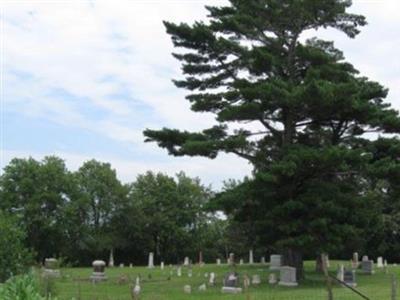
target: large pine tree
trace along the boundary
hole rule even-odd
[[[173,55],[181,62],[185,79],[175,81],[176,86],[191,91],[187,97],[194,112],[214,112],[218,125],[200,132],[191,132],[165,128],[161,130],[145,130],[146,141],[154,141],[174,156],[202,156],[213,158],[220,152],[233,153],[249,161],[254,167],[254,180],[241,204],[237,202],[237,216],[250,209],[266,230],[270,232],[269,241],[285,252],[285,263],[298,267],[298,275],[302,277],[302,252],[312,249],[317,254],[343,242],[345,238],[357,233],[357,228],[367,216],[362,206],[370,206],[362,185],[361,174],[370,157],[365,154],[364,134],[368,132],[393,133],[400,132],[399,113],[383,102],[388,91],[378,83],[361,76],[351,64],[345,61],[342,52],[335,48],[333,43],[315,38],[303,42],[301,38],[305,31],[331,27],[341,31],[352,39],[366,23],[364,16],[347,13],[346,9],[352,4],[350,0],[230,0],[230,5],[223,7],[208,7],[209,22],[197,22],[192,25],[164,22],[175,46],[185,50]]]

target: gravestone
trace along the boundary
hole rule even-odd
[[[96,260],[92,262],[93,270],[91,277],[90,275],[90,279],[94,282],[107,280],[107,278],[105,274],[105,268],[106,264],[104,261],[100,260]]]
[[[154,253],[152,252],[150,252],[148,258],[148,268],[154,268]]]
[[[190,262],[189,257],[185,257],[184,260],[183,266],[184,265],[185,266],[189,266]]]
[[[226,274],[224,278],[223,285],[229,287],[237,287],[239,284],[239,277],[238,273],[234,272],[230,272]]]
[[[124,264],[122,263],[121,262],[119,267],[121,268],[124,268]]]
[[[365,255],[362,257],[362,261],[369,261],[369,259],[367,255]]]
[[[191,286],[189,285],[185,285],[183,289],[184,291],[184,293],[189,294],[191,293]]]
[[[129,268],[133,268],[133,264],[131,262],[129,265]]]
[[[356,287],[357,285],[356,283],[355,270],[344,270],[344,276],[343,280],[345,284],[352,287]]]
[[[343,282],[344,280],[344,266],[343,264],[339,266],[338,265],[337,278],[337,279]]]
[[[202,292],[207,290],[207,288],[206,284],[201,284],[198,288],[199,291]]]
[[[139,297],[141,289],[140,285],[140,281],[139,277],[136,277],[136,282],[132,292],[134,300],[139,299]]]
[[[109,262],[108,266],[110,267],[114,267],[114,260],[113,249],[110,250]]]
[[[253,250],[249,250],[249,264],[253,264],[254,263]]]
[[[221,259],[218,258],[216,261],[217,266],[218,265],[221,265]]]
[[[280,255],[271,255],[270,258],[270,270],[279,270],[281,268],[282,260],[282,256]]]
[[[362,265],[361,263],[362,268],[362,272],[365,274],[370,275],[374,274],[374,264],[372,260],[367,260],[369,261],[362,261]]]
[[[50,277],[59,278],[60,276],[59,264],[57,259],[53,258],[47,258],[45,259],[44,268],[44,275],[48,277]]]
[[[164,270],[164,264],[163,260],[160,264],[160,269],[163,270]]]
[[[233,264],[234,266],[235,262],[234,253],[230,253],[229,255],[228,264],[232,266]]]
[[[244,263],[243,259],[240,259],[239,264],[241,265],[245,264]]]
[[[280,280],[278,284],[284,286],[293,287],[298,285],[296,278],[296,268],[288,266],[282,266],[284,267],[280,267]]]
[[[238,273],[234,272],[230,272],[225,275],[223,282],[222,292],[225,293],[230,293],[234,294],[241,293],[242,291],[242,289],[238,287],[239,285],[239,277]]]
[[[188,272],[188,277],[191,278],[193,274],[192,271],[192,269],[189,269]]]
[[[209,278],[209,284],[210,286],[214,286],[216,282],[216,274],[213,272],[211,272]]]
[[[270,275],[269,273],[269,281],[268,279],[269,284],[276,284],[277,282],[277,278],[275,273],[271,273]]]
[[[246,291],[249,287],[250,285],[250,279],[248,275],[246,273],[243,277],[243,286]]]
[[[265,258],[263,255],[261,258],[261,264],[265,264],[266,262]]]
[[[252,281],[250,282],[254,285],[258,285],[261,284],[261,279],[259,275],[256,274],[252,276]]]
[[[177,276],[180,277],[182,276],[182,271],[181,267],[178,267],[177,270]]]
[[[354,252],[353,254],[352,263],[352,267],[353,269],[357,269],[359,265],[359,257],[357,252]]]
[[[378,257],[377,260],[377,267],[379,268],[383,268],[384,266],[383,261],[383,257]]]

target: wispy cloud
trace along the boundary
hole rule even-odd
[[[7,114],[17,116],[19,122],[29,124],[34,120],[47,121],[48,127],[59,126],[92,136],[107,139],[115,151],[102,148],[104,143],[93,144],[91,152],[83,151],[79,145],[85,139],[77,134],[76,143],[66,142],[60,146],[57,138],[37,133],[37,142],[43,145],[43,151],[33,151],[30,144],[23,146],[24,132],[19,132],[10,125],[5,123],[5,131],[14,137],[4,142],[6,157],[0,167],[4,166],[13,155],[33,155],[39,157],[53,153],[59,154],[73,167],[92,157],[112,162],[122,179],[132,179],[132,175],[148,169],[161,170],[171,173],[183,170],[202,177],[206,181],[218,184],[224,179],[231,177],[239,178],[250,173],[250,167],[242,159],[224,155],[215,160],[170,157],[154,144],[143,144],[143,128],[159,128],[163,126],[197,130],[207,127],[214,123],[212,115],[192,113],[184,98],[185,92],[174,87],[170,79],[181,77],[180,66],[170,54],[174,50],[169,37],[165,32],[162,21],[187,22],[206,18],[205,4],[218,5],[228,2],[224,0],[168,1],[121,1],[117,3],[110,1],[16,1],[3,3],[4,61],[3,106]],[[333,31],[317,32],[321,36],[335,40],[338,47],[344,50],[347,58],[366,75],[386,85],[391,91],[388,100],[400,110],[400,64],[397,47],[400,43],[398,15],[400,1],[355,1],[353,11],[367,16],[370,24],[356,40],[350,40]],[[131,149],[129,156],[122,158],[117,155],[119,148]]]

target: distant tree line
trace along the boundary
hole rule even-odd
[[[198,178],[191,178],[182,172],[173,177],[160,173],[148,172],[138,176],[134,182],[124,184],[120,182],[110,164],[94,160],[86,161],[75,173],[68,170],[63,159],[49,155],[41,161],[33,159],[14,159],[5,167],[0,182],[0,282],[15,273],[23,271],[23,267],[33,263],[42,263],[46,257],[56,257],[73,266],[86,266],[96,259],[108,260],[110,251],[114,252],[115,263],[146,265],[149,252],[154,252],[156,262],[179,263],[188,255],[195,263],[201,250],[205,262],[215,262],[215,258],[227,258],[230,252],[234,252],[237,258],[248,259],[248,249],[254,249],[257,258],[281,251],[274,241],[283,239],[279,234],[291,226],[301,226],[302,216],[294,217],[284,212],[270,211],[264,208],[260,196],[270,191],[257,176],[240,182],[226,181],[221,192],[216,192],[203,185]],[[306,197],[326,197],[337,191],[339,204],[327,201],[324,215],[317,212],[323,208],[314,207],[303,227],[318,232],[319,228],[329,234],[321,238],[320,250],[329,253],[332,258],[348,259],[354,250],[372,257],[383,255],[391,261],[400,261],[400,163],[392,159],[400,153],[400,143],[381,139],[369,150],[374,156],[374,162],[367,170],[369,177],[357,177],[352,181],[315,186],[315,192]],[[304,252],[304,258],[313,260],[316,256],[315,249]],[[347,197],[361,197],[356,206]],[[323,220],[332,225],[325,230]],[[354,191],[355,187],[363,189]]]
[[[0,180],[0,208],[1,216],[9,216],[7,225],[22,233],[17,236],[20,242],[15,247],[19,248],[23,246],[32,253],[36,262],[41,263],[48,257],[59,257],[71,265],[88,265],[97,258],[108,260],[110,251],[114,251],[115,263],[146,264],[148,252],[155,252],[155,262],[180,263],[186,255],[196,261],[201,250],[205,261],[214,261],[218,257],[225,258],[231,250],[244,253],[248,250],[247,246],[249,238],[244,230],[240,230],[231,225],[229,219],[217,217],[217,213],[210,210],[210,201],[214,195],[210,188],[202,185],[199,179],[189,177],[182,172],[173,177],[160,173],[148,172],[138,176],[134,182],[121,184],[110,164],[92,160],[86,162],[75,172],[68,171],[62,158],[50,156],[40,161],[33,159],[13,159],[5,168]],[[6,262],[13,253],[9,248],[6,253],[0,252]]]

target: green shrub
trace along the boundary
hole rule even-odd
[[[0,282],[3,282],[12,276],[26,272],[29,265],[32,264],[32,255],[24,246],[23,241],[25,238],[24,230],[18,226],[17,220],[13,217],[5,213],[0,210]]]
[[[50,294],[48,297],[43,297],[40,293],[40,286],[36,276],[32,273],[29,274],[17,276],[11,278],[4,284],[0,287],[0,299],[3,300],[56,300],[56,298],[52,298]]]

